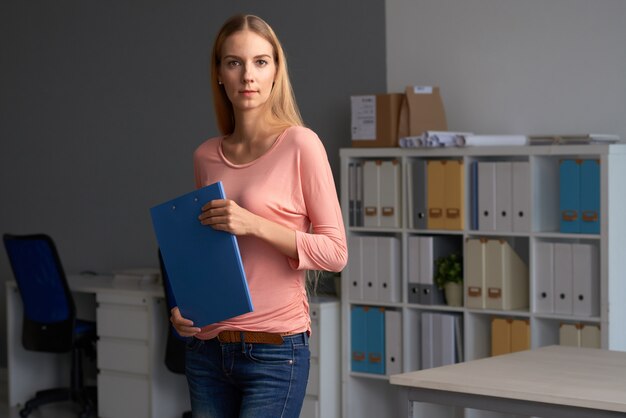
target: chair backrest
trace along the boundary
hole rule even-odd
[[[71,350],[73,343],[73,331],[76,314],[74,303],[57,250],[51,238],[45,234],[25,235],[4,234],[3,239],[14,276],[22,299],[24,311],[22,334],[22,343],[26,349],[37,351],[62,352]]]
[[[185,374],[185,360],[186,342],[188,338],[180,336],[171,324],[169,324],[168,331],[168,336],[166,346],[165,364],[168,369],[174,373]],[[160,250],[158,255],[166,303],[167,318],[169,319],[170,315],[170,310],[177,305],[172,290],[168,275],[162,257]]]

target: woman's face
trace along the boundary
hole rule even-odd
[[[272,45],[262,37],[249,30],[245,30],[234,33],[225,40],[222,46],[222,54],[218,74],[218,80],[222,83],[226,93],[236,111],[246,111],[260,108],[267,100],[271,92],[276,74],[276,67],[274,59],[274,51]]]

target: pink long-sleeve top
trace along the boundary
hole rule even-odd
[[[199,146],[194,153],[194,168],[197,188],[222,180],[226,196],[250,212],[295,230],[298,259],[289,258],[261,239],[250,236],[237,237],[254,311],[231,319],[203,327],[197,338],[210,340],[223,330],[271,332],[275,333],[302,332],[310,330],[309,308],[305,287],[305,270],[341,271],[347,262],[347,249],[344,226],[331,170],[323,144],[314,132],[304,127],[290,127],[280,135],[270,149],[254,161],[244,164],[232,164],[222,153],[223,136],[210,139]]]

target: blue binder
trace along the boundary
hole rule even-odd
[[[361,306],[352,306],[351,311],[351,370],[354,372],[369,372],[367,360],[367,337],[366,308]]]
[[[202,225],[198,219],[203,205],[212,200],[225,198],[223,187],[220,181],[158,205],[150,209],[154,229],[175,299],[183,317],[191,319],[195,326],[201,327],[250,312],[253,308],[236,238],[234,235]]]
[[[386,361],[385,348],[385,315],[384,308],[374,307],[370,307],[366,312],[367,332],[366,330],[367,345],[368,372],[376,374],[385,374],[385,365]]]
[[[560,162],[559,171],[559,192],[560,196],[559,207],[561,215],[560,222],[560,232],[567,233],[580,233],[580,171],[578,161],[571,159],[565,159]]]
[[[580,212],[581,216],[580,225],[580,232],[587,234],[600,234],[600,163],[598,160],[588,159],[581,162],[580,169]]]

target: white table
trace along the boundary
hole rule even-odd
[[[185,377],[169,372],[164,363],[168,322],[162,284],[115,280],[110,276],[68,276],[68,284],[73,293],[78,315],[82,319],[107,318],[101,313],[97,314],[96,301],[107,301],[105,313],[123,319],[111,325],[122,333],[126,330],[132,331],[131,324],[124,320],[135,308],[129,304],[139,301],[145,310],[145,324],[138,324],[147,330],[147,370],[143,375],[137,374],[137,379],[149,379],[142,387],[149,387],[147,394],[143,394],[146,401],[138,406],[142,414],[119,412],[117,418],[147,416],[152,418],[178,415],[189,408],[189,399]],[[70,355],[27,351],[21,345],[22,319],[22,303],[15,281],[6,281],[7,328],[8,398],[9,406],[22,405],[39,390],[69,385]],[[116,394],[103,392],[99,386],[99,412],[111,410],[118,411],[119,405],[127,405],[130,399],[137,399],[136,394],[128,393],[121,400]],[[108,358],[107,368],[125,368],[129,357],[121,356],[99,356],[99,363]],[[102,327],[98,326],[99,344],[103,342]],[[116,376],[125,377],[120,372]]]
[[[415,401],[549,418],[626,417],[626,352],[559,346],[550,346],[533,350],[520,352],[441,367],[390,376],[390,383],[408,388],[409,395],[409,416],[413,417],[413,405]]]

